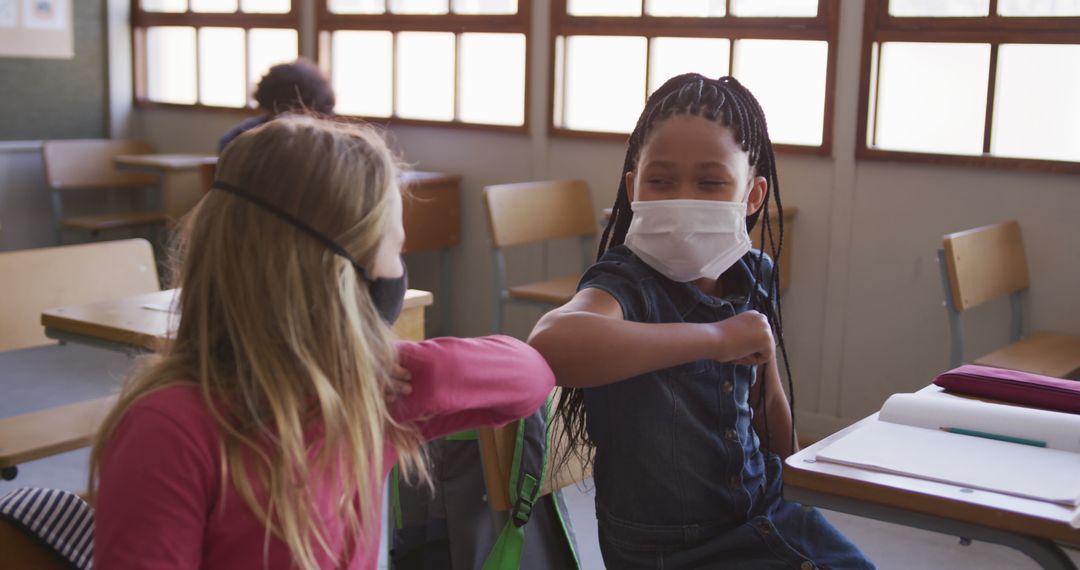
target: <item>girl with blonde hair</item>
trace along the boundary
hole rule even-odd
[[[401,308],[406,282],[400,254],[404,238],[397,161],[378,134],[366,126],[288,116],[243,134],[227,147],[218,164],[218,181],[183,226],[178,243],[179,326],[173,339],[127,383],[92,448],[90,490],[96,493],[95,565],[101,568],[374,568],[377,558],[383,480],[396,462],[417,481],[429,480],[422,452],[424,441],[471,427],[497,425],[529,414],[543,403],[555,380],[543,359],[524,343],[505,337],[393,342],[390,325]]]

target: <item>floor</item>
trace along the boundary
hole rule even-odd
[[[118,390],[122,378],[134,360],[122,353],[73,345],[46,347],[13,353],[0,353],[0,417],[100,396]],[[825,516],[863,550],[882,569],[957,569],[1004,570],[1038,568],[1034,562],[1012,549],[987,543],[960,544],[958,538],[827,511]],[[20,486],[52,487],[80,491],[86,488],[87,450],[81,450],[22,465],[15,481],[0,481],[0,495]],[[564,492],[577,538],[582,567],[589,570],[604,568],[598,547],[591,489],[587,483],[581,486],[568,488]],[[1070,550],[1070,557],[1080,566],[1080,551]],[[379,567],[386,564],[384,556]]]

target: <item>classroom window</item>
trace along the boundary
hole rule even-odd
[[[857,152],[860,158],[922,161],[1080,172],[1080,106],[1080,66],[1069,64],[1080,60],[1080,0],[878,0],[868,3],[861,89],[860,139]]]
[[[327,0],[318,6],[319,62],[329,75],[336,94],[338,113],[407,124],[470,126],[516,131],[526,130],[527,59],[529,19],[528,0]]]
[[[295,60],[298,56],[298,20],[289,0],[142,0],[136,4],[132,17],[135,41],[136,102],[142,105],[173,105],[233,109],[256,106],[252,96],[258,81],[274,65]]]
[[[779,149],[827,154],[831,152],[832,76],[837,28],[838,2],[832,0],[552,0],[553,55],[553,99],[550,129],[554,135],[623,139],[631,131],[649,93],[675,74],[695,72],[711,77],[733,75],[755,94],[769,119],[770,136]]]

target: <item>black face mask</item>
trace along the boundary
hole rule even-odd
[[[379,278],[369,281],[369,290],[373,303],[383,320],[389,325],[393,325],[402,312],[405,295],[408,288],[408,276],[407,267],[402,258],[401,262],[403,272],[401,276],[396,278]]]
[[[362,279],[367,283],[372,301],[381,318],[389,325],[393,324],[401,313],[408,284],[406,267],[403,258],[401,262],[403,271],[402,276],[395,278],[371,278],[367,271],[340,245],[322,234],[301,220],[264,200],[237,187],[222,181],[215,181],[210,188],[221,190],[243,199],[262,208],[295,227],[321,243],[334,253],[343,257],[349,261]]]

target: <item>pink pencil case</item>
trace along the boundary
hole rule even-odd
[[[947,390],[963,394],[1051,410],[1073,413],[1080,413],[1080,381],[1050,377],[1025,372],[975,365],[965,365],[939,375],[934,381],[935,384]]]

